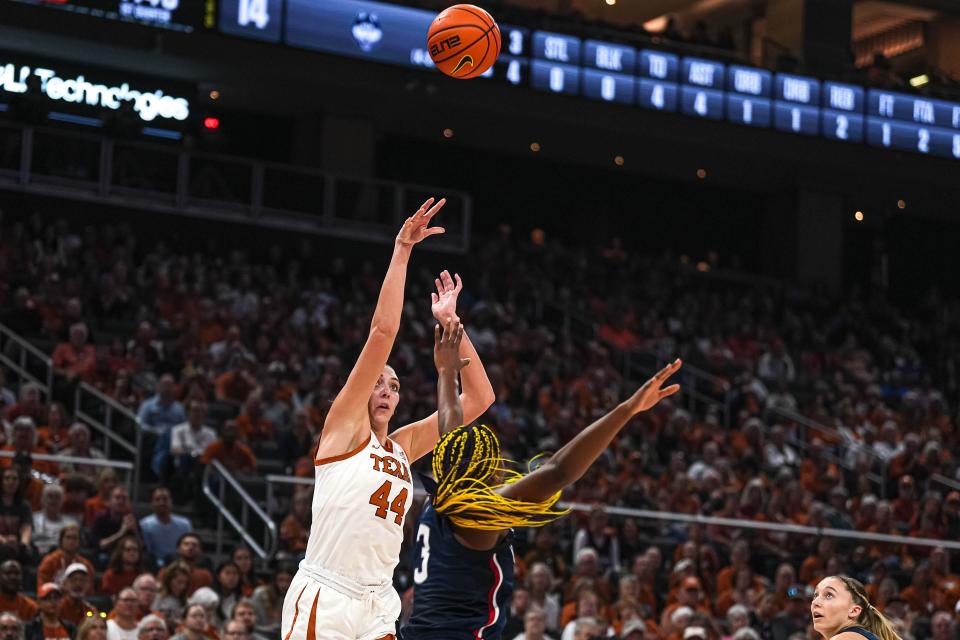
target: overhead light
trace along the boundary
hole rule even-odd
[[[625,161],[625,160],[623,156],[617,155],[614,159],[614,163],[618,166],[623,166]]]
[[[906,204],[905,200],[901,199],[897,201],[897,204],[898,208],[902,210],[906,208]]]
[[[856,221],[861,222],[862,222],[864,218],[864,214],[863,212],[859,210],[855,212],[854,217]]]
[[[697,170],[696,174],[699,179],[705,179],[707,175],[707,171],[705,169],[701,168]]]
[[[921,74],[910,79],[909,84],[914,87],[920,87],[925,85],[930,82],[930,77],[926,74]]]
[[[529,147],[532,152],[539,152],[541,149],[541,145],[537,142],[532,142]]]
[[[453,130],[449,128],[445,128],[442,133],[443,137],[448,139],[453,138],[454,134]]]
[[[209,98],[212,100],[218,100],[220,97],[220,92],[217,90],[211,90],[209,93]]]
[[[613,6],[616,4],[616,0],[605,0],[607,5],[612,6]]]
[[[217,130],[220,126],[220,122],[219,118],[213,117],[205,117],[203,122],[204,127],[209,130]]]

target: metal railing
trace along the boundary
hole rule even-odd
[[[104,439],[104,454],[111,458],[113,444],[133,457],[133,495],[138,496],[142,466],[143,430],[138,418],[132,411],[89,384],[82,382],[76,385],[74,397],[74,416],[100,433]],[[92,400],[93,407],[90,411],[102,411],[102,418],[98,418],[87,410],[91,404],[86,399]],[[122,436],[121,432],[132,432],[133,442]],[[121,429],[121,420],[126,422]]]
[[[257,225],[304,233],[392,243],[402,220],[430,196],[447,197],[442,224],[447,232],[431,241],[431,250],[465,253],[469,247],[473,204],[469,194],[457,190],[362,177],[352,177],[311,168],[189,151],[175,146],[113,139],[97,134],[58,129],[26,127],[8,122],[0,124],[0,188],[222,221]]]
[[[217,522],[217,555],[222,554],[224,520],[228,523],[251,549],[264,561],[272,559],[277,551],[278,539],[277,527],[270,516],[266,513],[223,465],[217,460],[212,460],[205,468],[202,485],[202,491],[209,501],[218,509]],[[263,545],[259,543],[250,532],[251,512],[263,525]],[[235,497],[240,500],[240,518],[236,517],[228,504],[227,487],[233,490]],[[216,488],[211,487],[212,480],[216,482]]]
[[[729,528],[758,530],[792,534],[868,541],[912,546],[939,547],[954,550],[960,550],[960,541],[954,541],[874,533],[850,529],[840,529],[828,527],[814,527],[784,523],[765,522],[692,514],[679,513],[571,502],[560,502],[557,507],[585,513],[589,513],[598,507],[610,515],[652,521],[661,521],[688,524],[694,523]],[[266,478],[267,484],[267,509],[272,513],[276,505],[274,485],[296,485],[313,487],[313,480],[306,478],[294,478],[269,474]],[[960,483],[955,483],[943,477],[948,483],[960,489]],[[419,490],[416,495],[423,494]]]
[[[15,372],[18,376],[38,386],[43,394],[48,397],[53,386],[53,367],[51,357],[35,347],[24,338],[14,332],[4,325],[0,324],[0,362]],[[31,364],[39,366],[35,369]]]

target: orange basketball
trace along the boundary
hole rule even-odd
[[[470,79],[481,75],[493,65],[500,51],[501,39],[499,28],[489,13],[480,7],[468,4],[458,4],[446,9],[435,18],[429,29],[427,47],[436,66],[444,74],[457,79]]]

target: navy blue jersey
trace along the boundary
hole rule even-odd
[[[862,636],[868,640],[879,640],[877,636],[870,631],[865,628],[858,626],[854,626],[856,627],[852,627],[841,629],[841,632],[849,632],[856,633]]]
[[[469,549],[456,540],[450,520],[435,511],[428,501],[420,518],[411,564],[414,568],[414,610],[401,635],[404,640],[500,640],[509,612],[514,582],[514,561],[511,532],[493,549],[485,551]]]

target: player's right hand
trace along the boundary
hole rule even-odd
[[[440,211],[446,201],[444,197],[434,204],[434,198],[428,198],[415,214],[406,219],[396,238],[396,243],[402,245],[411,247],[429,236],[444,233],[445,229],[441,227],[428,227],[429,223],[433,216]]]
[[[633,394],[626,404],[632,409],[633,413],[637,413],[648,410],[654,406],[662,399],[672,395],[680,390],[680,386],[676,383],[665,388],[660,388],[668,379],[681,368],[682,363],[679,358],[662,369]]]
[[[438,372],[449,371],[457,372],[470,363],[470,358],[460,358],[459,353],[464,331],[459,321],[450,320],[445,325],[442,332],[439,324],[435,326],[435,337],[434,360]]]

